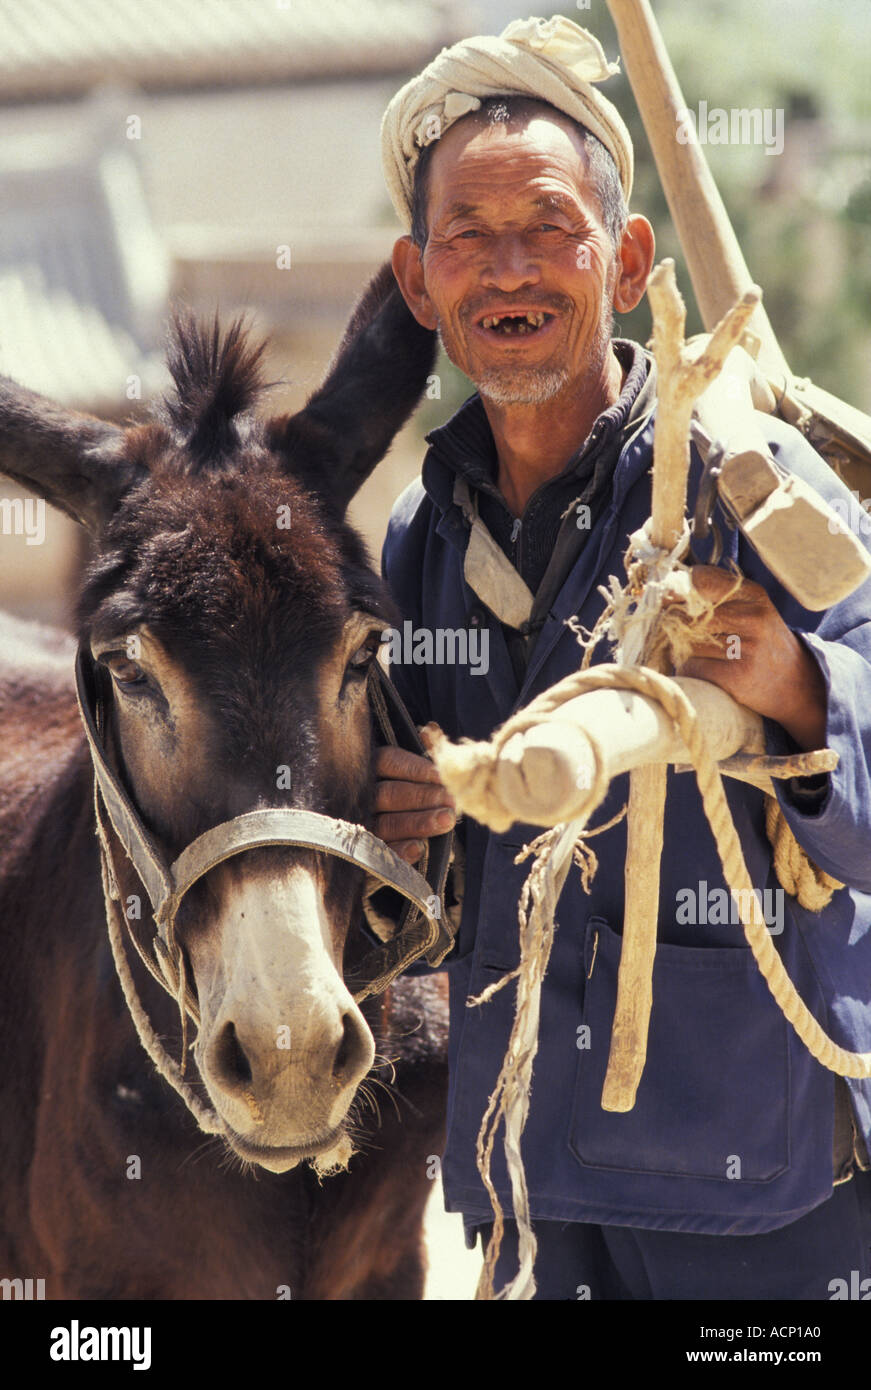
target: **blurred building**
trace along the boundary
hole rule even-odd
[[[175,298],[206,314],[248,311],[257,330],[272,337],[270,374],[287,381],[269,400],[275,412],[297,407],[318,382],[355,297],[390,249],[398,230],[380,173],[379,126],[385,105],[399,85],[443,46],[476,27],[472,10],[451,0],[87,0],[5,0],[0,7],[0,371],[71,406],[118,418],[136,414],[165,383],[162,349],[169,304]],[[51,513],[46,545],[25,547],[22,537],[0,536],[0,605],[61,619],[79,557],[75,528]],[[391,498],[420,460],[418,441],[397,449],[355,510],[372,543],[377,545]]]

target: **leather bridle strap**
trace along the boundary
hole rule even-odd
[[[207,830],[188,845],[171,865],[141,822],[138,814],[103,753],[101,732],[92,713],[100,709],[87,651],[80,647],[76,663],[76,693],[94,767],[96,781],[112,826],[147,891],[163,950],[157,950],[165,974],[178,954],[173,925],[184,894],[213,867],[248,849],[270,846],[290,846],[320,850],[348,861],[400,893],[418,913],[392,940],[368,953],[354,973],[361,983],[354,996],[358,1002],[369,995],[381,992],[400,971],[424,954],[430,966],[439,964],[453,945],[453,936],[441,908],[441,900],[422,875],[364,827],[307,810],[275,808],[250,811]],[[149,960],[148,967],[159,978]]]
[[[435,946],[440,933],[438,912],[433,908],[431,886],[415,869],[363,826],[306,810],[271,808],[248,812],[208,830],[195,839],[176,859],[170,871],[174,889],[155,910],[155,918],[159,928],[174,917],[183,896],[194,883],[217,864],[247,849],[269,846],[292,846],[323,850],[361,868],[409,898],[430,924],[425,947]]]
[[[114,830],[141,879],[155,912],[173,893],[173,883],[170,872],[160,849],[147,832],[121,784],[108,764],[103,753],[101,733],[94,716],[98,703],[89,655],[80,646],[76,660],[76,692],[79,710],[89,746],[96,780]]]

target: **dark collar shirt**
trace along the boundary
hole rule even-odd
[[[611,493],[614,471],[627,436],[654,407],[656,394],[656,365],[651,355],[631,340],[613,339],[612,344],[625,376],[619,399],[599,415],[589,433],[561,473],[539,486],[530,498],[520,519],[515,517],[497,486],[498,462],[495,444],[480,395],[471,396],[446,424],[426,436],[431,449],[444,464],[464,478],[476,497],[481,521],[520,574],[535,598],[529,621],[520,631],[504,628],[517,680],[521,681],[537,635],[564,580],[577,559]]]

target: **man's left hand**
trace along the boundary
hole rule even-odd
[[[718,686],[752,710],[779,723],[803,751],[825,747],[827,701],[825,682],[813,655],[785,623],[763,587],[745,578],[732,596],[721,603],[717,600],[735,588],[735,577],[721,568],[697,565],[692,568],[693,586],[706,598],[717,603],[714,631],[721,645],[705,642],[697,644],[692,657],[678,670],[680,675],[707,680]]]

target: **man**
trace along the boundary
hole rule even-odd
[[[418,630],[476,628],[489,639],[487,674],[458,665],[394,665],[392,674],[416,721],[434,720],[452,737],[485,738],[512,713],[580,664],[568,617],[591,629],[603,605],[597,587],[621,572],[627,538],[649,515],[656,365],[639,345],[611,337],[613,317],[640,302],[654,260],[650,223],[625,208],[632,181],[632,147],[620,116],[594,85],[610,72],[597,41],[566,19],[512,24],[500,38],[473,39],[445,51],[393,99],[384,121],[385,166],[394,202],[411,231],[395,245],[393,265],[402,293],[418,322],[438,330],[447,353],[478,389],[451,420],[431,435],[421,477],[394,507],[384,551],[384,572],[405,618]],[[824,1298],[853,1270],[871,1288],[871,1181],[865,1145],[871,1131],[871,1082],[837,1080],[809,1056],[771,999],[732,913],[708,910],[725,886],[694,780],[669,776],[650,1049],[635,1108],[626,1115],[601,1110],[622,929],[625,821],[595,841],[600,864],[589,897],[571,875],[559,903],[523,1150],[538,1250],[539,1298]],[[712,681],[764,716],[769,753],[832,746],[841,756],[836,773],[781,786],[780,803],[799,842],[818,865],[847,885],[817,917],[782,892],[774,871],[760,792],[731,781],[727,793],[754,883],[770,906],[769,929],[801,996],[837,1041],[854,1052],[871,1049],[871,665],[871,627],[865,590],[822,616],[800,609],[723,517],[726,559],[738,561],[745,583],[719,609],[719,630],[735,642],[699,648],[682,672]],[[513,860],[537,829],[518,825],[501,837],[468,819],[459,829],[466,860],[462,923],[451,957],[450,1095],[443,1172],[447,1208],[463,1212],[469,1239],[489,1230],[490,1207],[474,1161],[477,1133],[506,1048],[514,1005],[511,988],[472,1010],[465,1002],[518,963],[517,901],[528,867]],[[411,860],[454,818],[450,800],[427,761],[387,749],[381,756],[377,829]],[[781,422],[763,417],[769,440],[783,462],[829,498],[847,494],[805,440]],[[693,582],[717,600],[734,582],[725,569],[698,565]],[[512,1212],[506,1168],[497,1151],[492,1173],[505,1210]],[[517,1269],[509,1222],[496,1287]],[[626,801],[624,777],[599,811],[603,823]],[[700,477],[694,454],[690,506]]]

